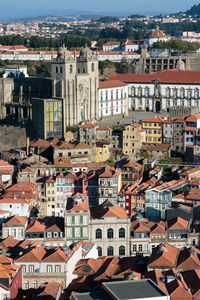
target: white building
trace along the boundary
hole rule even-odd
[[[98,256],[130,256],[130,220],[127,215],[125,211],[122,207],[114,206],[107,206],[106,202],[92,211],[91,216],[90,225],[90,242],[97,244]]]
[[[166,35],[163,31],[159,30],[159,27],[157,26],[156,25],[156,29],[151,32],[148,39],[146,39],[147,44],[152,48],[154,44],[155,43],[161,41],[167,42],[167,41],[171,39],[171,37]]]
[[[20,216],[28,218],[30,213],[30,204],[31,200],[30,199],[18,198],[4,198],[0,199],[0,210],[11,212],[12,215]]]
[[[156,112],[165,111],[169,112],[169,108],[170,109],[178,107],[183,108],[188,108],[193,107],[200,111],[200,72],[194,71],[175,69],[152,73],[146,74],[112,74],[109,79],[112,80],[118,80],[128,84],[129,98],[129,108],[135,111],[152,111]],[[179,61],[180,65],[182,63]]]
[[[184,130],[184,150],[186,150],[186,147],[190,146],[194,146],[196,142],[195,138],[198,130],[200,127],[200,114],[195,114],[197,115],[193,115],[187,118],[185,122],[186,122],[186,126]]]
[[[127,61],[139,60],[139,59],[141,55],[139,53],[131,51],[99,51],[98,53],[98,57],[99,61],[109,60],[113,62],[121,62],[123,59]]]
[[[99,82],[99,117],[109,116],[119,114],[123,114],[127,115],[128,113],[128,85],[125,83],[118,80],[108,80],[110,81],[105,81]]]

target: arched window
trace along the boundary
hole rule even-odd
[[[94,72],[94,63],[92,63],[91,68],[92,72]]]
[[[113,256],[114,253],[112,245],[111,247],[110,245],[107,249],[107,255],[109,256]]]
[[[102,230],[101,229],[97,229],[96,232],[96,239],[101,239],[102,237]]]
[[[192,95],[192,93],[191,89],[188,89],[187,93],[187,97],[190,99]]]
[[[125,247],[124,246],[120,246],[119,249],[119,256],[124,256],[125,254]]]
[[[185,96],[185,91],[182,87],[181,92],[181,98],[184,98]]]
[[[113,229],[109,228],[107,231],[107,238],[110,238],[108,239],[113,238]]]
[[[62,67],[60,67],[60,73],[62,73]]]
[[[134,98],[135,94],[135,87],[133,87],[132,90],[132,95]]]
[[[72,73],[73,69],[72,65],[70,64],[69,68],[69,72]]]
[[[101,257],[102,255],[102,249],[99,245],[99,247],[97,247],[98,252],[98,256]]]
[[[84,67],[83,69],[83,73],[86,73]]]
[[[125,229],[124,228],[120,228],[119,231],[119,238],[125,238]]]

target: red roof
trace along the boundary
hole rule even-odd
[[[187,83],[191,84],[200,83],[200,72],[187,70],[183,71],[178,69],[171,69],[173,70],[169,70],[157,72],[146,74],[111,74],[109,78],[111,80],[119,80],[128,83],[140,82],[143,83],[152,83],[157,79],[162,83]]]
[[[101,89],[110,88],[117,87],[126,86],[128,85],[123,82],[118,80],[109,80],[107,81],[100,81],[99,84],[99,88]]]
[[[163,31],[159,30],[154,30],[150,33],[150,37],[152,38],[165,37],[166,37],[166,35]]]
[[[186,119],[186,122],[196,122],[199,118],[200,120],[200,114],[195,114],[191,116]]]

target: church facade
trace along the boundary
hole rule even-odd
[[[98,57],[91,52],[87,47],[80,51],[80,57],[72,56],[71,51],[69,51],[63,47],[59,52],[58,56],[52,63],[52,89],[53,97],[58,97],[63,99],[64,128],[78,124],[82,122],[93,122],[99,118],[98,110],[99,97],[98,94],[99,78],[98,61]]]

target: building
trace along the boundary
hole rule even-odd
[[[17,177],[17,182],[36,182],[36,171],[32,168],[27,166],[27,167],[22,170],[18,172]]]
[[[146,40],[149,46],[149,47],[153,47],[154,43],[161,41],[166,42],[171,38],[164,33],[164,32],[159,29],[159,26],[156,26],[156,29],[152,31],[149,35],[149,38]]]
[[[102,283],[102,291],[86,293],[72,294],[72,300],[81,300],[88,299],[86,300],[99,299],[104,299],[106,300],[111,299],[115,300],[116,299],[120,300],[124,299],[131,300],[139,300],[137,299],[146,300],[153,300],[151,299],[160,300],[170,300],[170,296],[164,291],[156,284],[150,279],[144,279],[140,280],[137,279],[135,280],[120,281],[106,282]]]
[[[72,58],[70,51],[63,47],[59,52],[57,57],[52,63],[52,79],[53,87],[52,85],[53,93],[53,97],[61,97],[63,100],[63,109],[64,129],[67,126],[72,126],[86,121],[93,122],[98,119],[98,105],[99,101],[98,94],[99,77],[98,70],[98,59],[97,55],[93,55],[91,49],[90,51],[87,47],[80,51],[80,55],[77,59],[75,54]]]
[[[102,162],[106,162],[110,157],[110,148],[111,148],[109,143],[103,142],[100,142],[96,143],[95,152],[96,150],[96,158],[95,160],[97,163]]]
[[[188,190],[188,186],[186,182],[181,180],[177,181],[173,180],[145,191],[145,206],[146,204],[145,216],[150,220],[156,220],[165,219],[165,213],[166,209],[169,209],[171,202],[173,196],[186,191]]]
[[[11,104],[13,100],[13,98],[14,82],[13,78],[0,78],[0,91],[1,89],[0,98],[0,119],[2,119],[6,118],[7,113],[6,104]]]
[[[129,246],[130,242],[130,220],[127,215],[124,209],[121,207],[113,205],[108,201],[105,202],[91,210],[90,231],[90,241],[97,245],[98,252],[98,256],[129,256],[130,252]]]
[[[160,117],[155,117],[144,120],[142,120],[142,128],[145,130],[146,134],[146,143],[151,144],[162,144],[163,129],[163,125],[164,119]]]
[[[146,140],[146,131],[143,129],[142,128],[140,124],[134,123],[136,124],[133,124],[126,126],[124,131],[123,132],[123,154],[128,156],[134,159],[138,159],[140,156],[140,150],[143,142],[144,143]]]
[[[40,138],[45,139],[52,137],[59,138],[63,138],[64,131],[63,124],[63,104],[62,99],[58,98],[42,99],[37,98],[33,98],[32,101],[32,121],[33,127],[35,131],[36,136]]]
[[[123,160],[118,162],[118,166],[121,170],[122,174],[122,183],[123,185],[128,184],[132,184],[136,182],[139,184],[143,177],[143,166],[139,164],[132,160]]]
[[[93,258],[97,258],[96,248],[93,244],[84,242],[76,245],[71,249],[65,246],[56,248],[54,247],[44,247],[40,246],[35,248],[29,248],[29,251],[23,251],[21,255],[15,259],[15,265],[23,267],[23,279],[24,289],[35,288],[35,289],[45,282],[53,282],[62,283],[65,289],[75,277],[76,279],[78,275],[74,275],[73,272],[78,261],[84,257]]]
[[[19,291],[22,287],[23,276],[22,273],[22,269],[20,266],[16,266],[14,262],[11,258],[1,255],[0,258],[0,266],[1,270],[0,279],[0,296],[2,300],[6,299],[10,299],[12,300],[16,299],[17,296]]]
[[[16,198],[14,198],[5,197],[0,199],[0,210],[2,210],[7,211],[11,213],[11,215],[21,216],[27,218],[29,217],[31,209],[31,201],[30,199],[20,198],[19,197],[15,199]]]
[[[0,161],[0,182],[6,187],[10,186],[12,183],[14,171],[14,166],[9,164],[7,161],[1,160]]]
[[[85,124],[80,126],[79,129],[79,138],[80,142],[85,143],[93,147],[95,147],[94,146],[96,142],[96,132],[97,126],[96,124],[92,124],[88,123],[90,124]]]
[[[184,149],[185,151],[187,147],[193,147],[196,143],[196,136],[197,132],[200,127],[200,114],[195,114],[185,119],[184,137]]]
[[[105,81],[99,82],[99,103],[98,107],[99,113],[99,118],[113,115],[122,114],[127,115],[128,113],[128,85],[125,83],[118,80],[107,80],[109,81]]]
[[[199,90],[200,86],[199,73],[198,71],[194,71],[175,69],[170,70],[159,71],[154,73],[144,74],[114,74],[110,75],[109,80],[118,80],[124,82],[128,84],[129,92],[129,106],[132,110],[137,111],[169,112],[175,108],[180,107],[179,109],[192,108],[198,111],[200,107],[200,97]]]
[[[121,180],[121,171],[115,170],[114,168],[107,166],[101,169],[99,174],[98,181],[99,200],[99,204],[101,204],[106,200],[110,200],[113,204],[117,204],[118,200],[118,195],[120,191],[122,183]]]
[[[65,235],[67,243],[68,246],[78,241],[89,241],[89,233],[90,213],[88,201],[84,195],[77,193],[70,199],[68,199],[67,209],[65,213]]]
[[[22,240],[23,240],[25,236],[25,232],[27,224],[27,219],[23,217],[18,216],[14,216],[9,218],[2,224],[2,237],[3,239],[9,237],[7,236],[12,236],[17,239]]]

